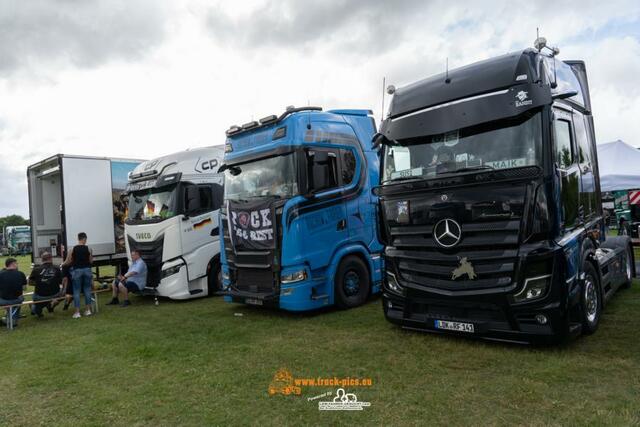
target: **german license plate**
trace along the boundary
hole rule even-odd
[[[246,304],[257,305],[263,305],[263,300],[259,299],[251,298],[246,298],[245,301]]]
[[[474,333],[474,325],[471,323],[456,322],[450,321],[435,320],[434,324],[435,328],[439,329],[455,331],[469,333]]]

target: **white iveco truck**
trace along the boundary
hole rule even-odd
[[[220,250],[218,224],[219,211],[223,198],[223,175],[216,173],[222,160],[224,150],[222,146],[202,148],[180,152],[144,162],[131,172],[127,189],[129,196],[129,211],[125,226],[127,252],[130,258],[131,249],[138,249],[149,270],[145,294],[176,299],[190,299],[214,294],[220,290],[221,279],[219,257]]]

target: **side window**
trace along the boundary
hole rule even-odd
[[[593,215],[597,213],[597,205],[595,183],[595,179],[593,173],[591,160],[592,156],[591,145],[591,138],[587,131],[585,124],[585,118],[581,113],[575,112],[573,121],[578,152],[578,161],[580,165],[581,180],[580,201],[580,205],[583,211],[585,219],[590,219]]]
[[[308,151],[308,176],[310,183],[310,190],[314,192],[319,192],[333,189],[338,187],[339,183],[339,170],[338,157],[335,150],[317,149]]]
[[[567,230],[573,229],[577,223],[579,208],[580,175],[576,167],[572,170],[568,170],[575,162],[575,158],[572,146],[571,129],[571,123],[569,120],[557,119],[554,121],[555,143],[555,161],[560,169],[561,183],[561,192],[560,197],[561,201],[563,226]]]
[[[198,186],[200,198],[200,208],[201,212],[208,212],[214,210],[213,205],[213,197],[212,190],[211,186],[207,185],[200,185]]]
[[[582,165],[591,165],[591,159],[590,148],[584,121],[583,116],[577,113],[574,119],[574,124],[575,134],[578,150],[578,162]]]
[[[341,176],[342,180],[342,185],[346,185],[350,184],[353,180],[356,168],[356,158],[352,150],[346,149],[340,149],[340,153],[342,164]]]
[[[555,160],[560,168],[565,169],[571,166],[574,162],[574,158],[571,140],[570,122],[565,120],[556,120],[554,125],[555,133]]]
[[[220,209],[223,203],[224,190],[222,185],[213,183],[215,184],[211,184],[212,194],[212,199],[213,203],[212,206],[212,210],[215,210]]]

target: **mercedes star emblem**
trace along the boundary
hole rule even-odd
[[[445,248],[450,248],[458,244],[461,238],[461,227],[455,220],[448,218],[438,221],[435,225],[433,231],[433,235],[436,242],[441,246]]]

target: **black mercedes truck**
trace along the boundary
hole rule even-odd
[[[385,318],[405,328],[519,342],[560,342],[571,336],[596,332],[605,303],[620,286],[630,286],[635,272],[631,242],[626,238],[606,237],[604,231],[594,128],[585,64],[581,61],[564,61],[557,59],[558,49],[546,47],[544,39],[537,39],[536,47],[482,61],[416,82],[400,89],[388,88],[393,95],[389,113],[375,138],[381,150],[381,185],[376,190],[380,198],[380,233],[385,245],[386,277],[382,294]]]

